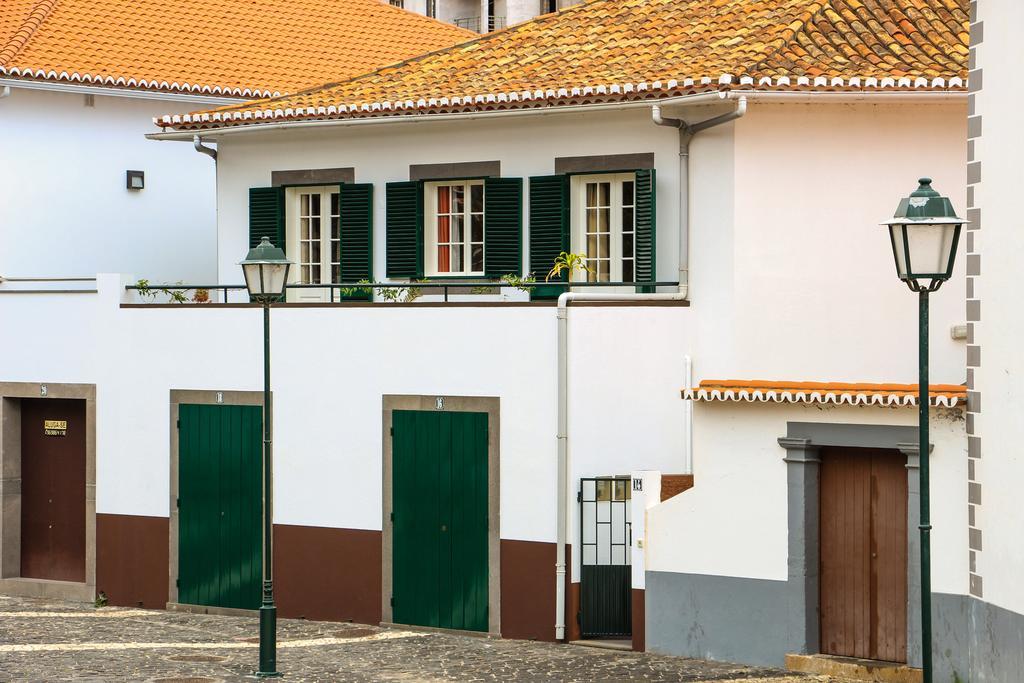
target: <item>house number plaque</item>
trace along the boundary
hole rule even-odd
[[[67,426],[67,420],[44,420],[44,436],[64,437],[66,436]]]

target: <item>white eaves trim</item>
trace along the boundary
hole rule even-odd
[[[826,391],[723,389],[688,389],[683,391],[683,399],[701,401],[778,403],[873,406],[892,407],[911,407],[919,404],[915,394],[879,392],[881,393],[863,393],[836,391]],[[929,405],[936,407],[963,407],[966,401],[958,396],[931,395]]]
[[[343,114],[358,115],[379,112],[419,111],[447,107],[462,107],[500,103],[528,103],[596,96],[627,95],[634,93],[672,91],[699,86],[727,86],[737,82],[742,86],[754,85],[754,78],[747,76],[738,79],[731,74],[724,74],[715,79],[708,77],[691,79],[615,84],[541,90],[461,95],[451,94],[435,98],[302,107],[268,107],[263,109],[228,112],[202,112],[194,114],[169,115],[153,118],[154,124],[163,127],[189,124],[220,123],[238,121],[257,121],[332,116]],[[930,79],[855,77],[847,79],[818,77],[813,80],[804,76],[793,78],[783,76],[774,78],[764,77],[757,80],[757,86],[809,88],[847,88],[879,90],[894,89],[951,89],[964,87],[965,81],[959,77]]]
[[[205,95],[248,98],[253,99],[281,96],[281,92],[254,88],[245,88],[221,86],[215,86],[152,80],[88,74],[73,72],[0,66],[0,76],[6,76],[55,82],[91,84],[104,87],[145,89],[155,91],[190,93]]]

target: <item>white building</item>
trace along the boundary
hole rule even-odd
[[[282,246],[296,265],[288,301],[273,310],[276,575],[282,615],[442,626],[548,640],[628,634],[636,649],[780,665],[788,654],[844,654],[821,634],[820,604],[834,597],[814,585],[813,555],[834,539],[819,518],[818,464],[823,483],[859,481],[876,466],[892,487],[889,508],[858,508],[892,528],[878,607],[891,637],[868,655],[917,664],[913,476],[916,414],[907,397],[916,378],[915,303],[896,279],[882,221],[923,174],[960,207],[966,206],[966,12],[951,0],[942,14],[909,11],[910,1],[863,3],[876,33],[862,34],[828,3],[820,11],[795,0],[764,9],[736,0],[715,6],[672,0],[620,3],[605,0],[327,87],[219,111],[160,117],[159,147],[188,146],[196,136],[217,147],[217,290],[210,305],[174,305],[143,299],[116,275],[100,277],[97,295],[3,297],[0,314],[13,320],[61,320],[80,342],[61,353],[43,325],[0,340],[1,408],[26,430],[39,395],[85,399],[84,486],[95,463],[95,520],[86,522],[84,590],[103,590],[114,604],[184,603],[204,609],[254,606],[258,545],[217,543],[253,523],[261,380],[260,315],[237,289],[239,259],[264,236]],[[933,427],[933,514],[936,611],[945,619],[968,593],[964,341],[949,332],[963,321],[964,258],[932,303],[932,378],[942,385]],[[562,251],[583,255],[595,281],[555,303],[566,284],[515,284],[528,272],[542,279]],[[896,14],[912,16],[912,49],[888,29]],[[21,457],[11,430],[0,444],[1,466]],[[689,473],[693,488],[660,502],[664,494]],[[959,648],[952,630],[938,634],[935,647]],[[234,579],[203,563],[211,556],[238,573]],[[227,523],[200,501],[223,500]],[[16,544],[6,531],[0,556]],[[700,388],[689,405],[680,392]]]
[[[368,0],[244,3],[227,1],[162,3],[68,0],[53,4],[13,0],[0,4],[0,130],[4,131],[3,161],[0,172],[0,277],[82,277],[105,271],[129,272],[153,282],[210,281],[216,277],[215,174],[212,160],[182,146],[171,148],[146,143],[152,116],[236,103],[257,97],[293,91],[369,71],[376,67],[473,37],[467,32]],[[315,42],[302,38],[315,31]]]

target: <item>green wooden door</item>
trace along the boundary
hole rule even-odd
[[[179,556],[178,603],[249,609],[259,608],[262,564],[261,555],[261,473],[262,407],[256,406],[183,404],[179,406]]]
[[[398,623],[477,631],[488,631],[488,425],[486,413],[427,411],[393,411],[393,621]]]

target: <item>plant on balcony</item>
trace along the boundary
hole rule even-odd
[[[563,272],[567,273],[569,282],[575,282],[574,274],[579,273],[594,273],[593,269],[586,264],[586,254],[582,253],[573,253],[562,251],[556,259],[553,266],[545,278],[545,282],[549,282],[552,278],[560,278]]]

